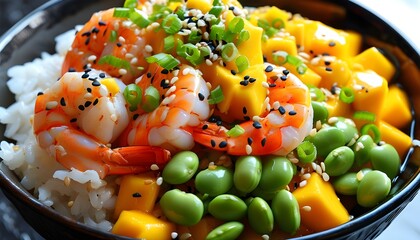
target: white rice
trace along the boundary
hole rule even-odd
[[[81,172],[75,169],[70,171],[64,168],[47,154],[45,150],[41,149],[38,145],[32,130],[31,120],[33,113],[37,93],[43,91],[55,82],[60,77],[61,67],[65,53],[70,47],[75,35],[74,29],[56,37],[56,54],[41,53],[41,57],[27,63],[10,68],[7,73],[10,79],[7,83],[8,88],[15,96],[16,102],[7,108],[0,107],[0,122],[6,126],[5,136],[16,141],[16,144],[4,141],[0,142],[0,156],[3,160],[4,164],[16,173],[24,187],[28,190],[33,191],[34,195],[44,204],[53,208],[63,215],[70,217],[93,227],[107,231],[111,230],[113,224],[108,220],[112,216],[116,199],[116,177],[111,177],[101,180],[95,171]]]

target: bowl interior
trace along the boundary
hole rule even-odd
[[[304,0],[298,1],[276,0],[263,1],[240,1],[245,5],[275,5],[292,12],[298,12],[312,19],[320,20],[337,28],[352,29],[364,34],[365,47],[374,45],[381,48],[391,56],[400,69],[398,76],[394,80],[401,84],[408,93],[413,106],[414,120],[409,130],[414,139],[420,139],[420,128],[414,123],[419,119],[420,107],[420,97],[415,91],[420,88],[420,59],[418,49],[414,49],[397,30],[393,29],[382,19],[377,17],[351,1],[318,1]],[[21,21],[13,28],[4,34],[0,41],[0,106],[9,106],[13,101],[13,95],[7,90],[6,83],[8,79],[6,72],[9,67],[31,61],[45,51],[53,53],[54,36],[88,20],[93,12],[115,6],[121,6],[123,1],[106,0],[102,1],[93,1],[59,0],[49,2]],[[402,174],[393,184],[392,193],[388,200],[383,204],[371,210],[356,208],[352,210],[352,214],[358,217],[354,220],[336,228],[308,236],[300,239],[315,238],[320,239],[358,237],[373,238],[377,236],[416,194],[420,185],[420,150],[416,148],[410,151],[401,168]],[[34,228],[48,238],[63,236],[74,239],[84,237],[100,239],[110,239],[121,238],[111,234],[97,231],[61,216],[51,209],[38,202],[28,191],[24,190],[15,175],[1,163],[0,168],[0,183],[7,196],[15,203],[18,209]],[[4,126],[0,124],[1,139],[4,140]],[[360,230],[367,230],[361,235],[355,234],[362,234]]]

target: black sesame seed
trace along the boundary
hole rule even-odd
[[[256,81],[256,79],[254,78],[249,78],[249,82],[252,83]]]
[[[257,129],[260,129],[262,126],[260,122],[256,121],[253,122],[253,127]]]
[[[283,69],[283,74],[286,75],[288,75],[290,73],[286,68],[284,71]]]
[[[219,147],[222,148],[228,147],[227,146],[227,142],[225,141],[223,141],[219,143]]]
[[[242,110],[243,114],[247,114],[247,108],[244,106]]]
[[[91,93],[92,91],[92,89],[91,88],[87,88],[87,92]]]
[[[326,61],[324,62],[326,66],[329,66],[331,63],[332,62]]]
[[[199,100],[202,101],[206,98],[205,97],[202,93],[198,93]]]
[[[60,100],[60,105],[62,106],[66,106],[66,103],[64,98],[63,96]]]
[[[247,139],[248,145],[251,145],[253,143],[253,139],[249,137]]]
[[[89,74],[85,73],[80,77],[84,78],[84,79],[89,77]]]
[[[86,101],[84,105],[86,108],[90,106],[92,103],[91,101]]]
[[[337,44],[333,41],[330,41],[328,45],[331,47],[333,47]]]
[[[43,92],[39,92],[38,91],[37,96],[40,96],[44,94]]]
[[[248,80],[250,78],[247,74],[245,77],[244,75],[244,80]]]
[[[80,105],[78,106],[79,110],[83,111],[85,108],[83,105]]]
[[[272,87],[270,88],[276,87],[276,84],[275,83],[271,83],[270,82],[269,87]]]
[[[285,75],[284,75],[279,78],[283,81],[287,80],[287,76]]]
[[[90,37],[87,37],[86,41],[85,39],[85,45],[88,45],[90,41]]]
[[[221,126],[223,124],[221,120],[217,120],[219,121],[216,121],[216,125]]]
[[[101,21],[98,22],[99,26],[105,26],[107,24],[105,22]]]
[[[204,130],[208,129],[208,125],[206,124],[205,123],[202,127],[202,130]]]
[[[169,72],[169,70],[168,69],[164,69],[160,72],[163,74],[168,74]]]
[[[134,194],[133,192],[132,197],[137,198],[141,197],[143,196],[139,193],[137,192],[135,193]]]
[[[94,33],[99,33],[99,29],[95,27],[94,27],[91,32]]]
[[[153,75],[149,72],[145,75],[149,78],[153,77],[151,76]]]
[[[325,70],[331,72],[332,70],[332,68],[328,67],[326,67]]]
[[[100,73],[99,76],[101,78],[105,78],[106,77],[105,73]]]
[[[98,81],[93,81],[92,84],[94,86],[99,86],[102,84]]]
[[[210,141],[212,147],[215,147],[216,146],[216,142],[213,140]]]
[[[77,118],[74,118],[70,119],[70,122],[73,123],[77,121]]]
[[[136,120],[139,116],[139,114],[134,114],[133,116],[133,120]]]
[[[88,80],[93,81],[97,80],[97,77],[89,77]]]
[[[99,100],[97,99],[95,99],[93,103],[93,107],[94,106],[97,104]]]
[[[241,81],[240,80],[240,85],[245,86],[247,86],[249,83],[249,81],[245,80]]]
[[[92,33],[88,31],[83,33],[82,32],[81,36],[85,36],[89,37],[91,34]]]
[[[286,113],[286,109],[285,111],[284,107],[280,106],[278,109],[279,113],[282,115]]]
[[[229,9],[229,10],[233,11],[234,10],[234,6],[230,6]]]
[[[117,47],[121,47],[123,45],[119,42],[116,43]]]
[[[71,66],[68,70],[68,72],[76,72],[76,69],[72,67]]]
[[[292,116],[297,114],[297,112],[293,110],[291,110],[290,112],[289,110],[289,115],[291,115]]]
[[[263,148],[264,147],[266,143],[266,140],[268,139],[264,138],[261,140],[261,144]]]
[[[231,74],[234,75],[236,75],[236,71],[235,70],[231,70]]]
[[[161,79],[160,85],[163,89],[170,88],[170,86],[169,82],[165,79],[163,79],[162,81]]]
[[[272,72],[274,70],[273,66],[269,65],[268,65],[265,70],[265,72]]]

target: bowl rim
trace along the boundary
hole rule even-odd
[[[331,229],[296,238],[294,239],[303,239],[322,238],[330,236],[337,236],[351,232],[353,229],[357,229],[368,226],[383,217],[402,204],[407,200],[411,201],[416,195],[420,187],[420,174],[417,173],[417,176],[396,193],[399,195],[392,197],[382,204],[372,209],[368,212],[346,223]],[[72,228],[79,228],[86,232],[90,232],[96,235],[110,238],[121,237],[111,233],[96,229],[80,222],[74,220],[69,217],[61,215],[52,208],[47,206],[42,203],[28,191],[22,187],[19,187],[12,178],[7,175],[3,168],[13,174],[13,172],[7,168],[1,159],[0,164],[0,183],[2,191],[7,192],[6,196],[9,198],[8,193],[22,201],[26,204],[34,207],[37,213]],[[414,61],[418,68],[420,65],[420,60],[419,49],[415,48],[413,42],[382,16],[374,13],[375,11],[353,0],[340,0],[339,3],[343,4],[351,10],[357,9],[363,11],[367,18],[372,18],[384,25],[388,30],[392,31],[391,35],[398,40],[399,46],[403,46],[402,50],[405,54],[416,52],[417,55],[410,54],[410,58]],[[39,7],[27,15],[8,30],[0,37],[0,52],[2,52],[19,32],[26,28],[40,13],[48,9],[66,2],[72,2],[75,0],[50,0]],[[408,156],[413,152],[412,148]],[[414,129],[413,125],[410,129]]]

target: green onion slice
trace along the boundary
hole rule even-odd
[[[235,125],[235,126],[226,132],[226,134],[230,137],[237,137],[245,133],[245,129],[243,128],[239,125]]]
[[[116,41],[117,37],[117,32],[114,30],[112,30],[110,34],[110,39],[108,40],[112,43]]]
[[[240,56],[235,59],[235,63],[238,69],[238,71],[239,73],[244,71],[244,70],[248,69],[249,65],[249,62],[247,57],[243,55]]]
[[[134,84],[131,84],[127,85],[123,92],[123,95],[125,99],[129,105],[129,109],[130,111],[134,111],[137,110],[139,104],[141,104],[142,98],[142,90],[138,85]]]
[[[223,10],[223,7],[221,6],[214,6],[210,9],[209,14],[210,14],[214,15],[217,19],[219,17]]]
[[[108,64],[114,67],[119,68],[130,69],[130,63],[127,61],[111,55],[107,55],[102,57],[101,57],[98,62],[98,64]]]
[[[210,92],[210,98],[208,99],[208,103],[211,104],[216,104],[222,102],[224,100],[224,96],[221,88],[219,84],[217,87]]]
[[[322,102],[325,100],[325,95],[320,88],[318,88],[314,86],[310,86],[309,88],[311,97],[311,100],[315,101]]]
[[[271,24],[272,27],[276,29],[280,29],[284,28],[285,25],[283,20],[281,18],[277,18],[273,20]]]
[[[237,42],[236,44],[238,45],[243,42],[247,41],[250,37],[250,35],[249,31],[245,30],[243,30],[239,33],[238,37]]]
[[[130,16],[131,9],[127,8],[122,8],[119,7],[115,8],[113,13],[113,17],[122,18],[129,18]]]
[[[354,111],[353,117],[354,119],[370,121],[372,122],[375,121],[376,117],[375,114],[367,111],[356,111],[355,113]]]
[[[212,25],[210,29],[210,33],[209,38],[211,40],[222,40],[223,38],[224,32],[225,34],[225,29],[224,25]]]
[[[303,141],[303,142],[299,144],[296,150],[299,161],[303,163],[308,163],[312,162],[316,159],[317,155],[317,151],[316,147],[312,142],[308,141]]]
[[[375,124],[371,123],[363,125],[360,131],[362,135],[370,135],[375,143],[378,143],[381,139],[381,137],[380,132],[378,128]]]
[[[228,29],[230,32],[238,34],[239,33],[244,29],[244,24],[245,24],[243,19],[239,17],[235,17],[229,22],[228,27]]]
[[[287,61],[287,59],[288,53],[284,51],[277,51],[272,54],[272,55],[274,63],[278,65],[282,65],[286,63]]]
[[[221,51],[222,51],[221,56],[224,62],[229,62],[233,60],[237,57],[238,53],[238,49],[236,47],[233,43],[228,43],[224,45],[223,44]]]
[[[162,26],[165,32],[172,35],[175,34],[180,31],[182,27],[182,23],[181,21],[176,14],[169,14],[164,18],[162,22]]]
[[[180,64],[180,61],[173,57],[172,55],[164,53],[159,53],[157,54],[146,58],[146,61],[149,63],[156,63],[160,66],[168,70],[171,70]]]
[[[153,86],[149,86],[145,91],[144,101],[142,105],[141,106],[143,110],[147,112],[151,112],[156,109],[159,105],[160,104],[159,99],[160,101],[160,95],[158,90]]]
[[[201,41],[202,39],[202,35],[196,30],[195,30],[191,32],[188,37],[188,42],[194,44],[195,44]]]
[[[172,35],[170,35],[164,38],[164,51],[166,52],[170,51],[174,48],[175,42],[175,37]]]
[[[126,8],[136,8],[138,3],[137,0],[125,0],[124,5],[122,5]]]
[[[134,9],[130,14],[130,19],[133,23],[142,28],[144,28],[148,26],[151,22],[148,20],[146,16],[143,16],[143,13],[140,11],[136,9]]]
[[[189,43],[185,43],[187,44],[183,44],[180,48],[177,49],[177,54],[182,57],[183,57],[188,61],[193,64],[196,65],[200,62],[199,61],[201,55],[199,50],[198,47],[193,44]]]
[[[345,103],[349,104],[353,102],[355,98],[354,92],[352,88],[348,87],[343,87],[340,92],[339,97],[340,100]]]

